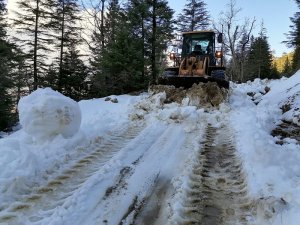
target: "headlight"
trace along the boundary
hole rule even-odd
[[[169,56],[170,60],[174,60],[175,58],[175,53],[170,53]]]
[[[218,58],[222,58],[223,54],[222,51],[216,51],[215,53],[215,57]]]

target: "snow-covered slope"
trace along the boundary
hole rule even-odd
[[[299,214],[300,210],[300,147],[294,139],[286,140],[285,144],[281,145],[276,144],[278,138],[271,135],[272,130],[283,120],[287,120],[299,125],[300,87],[300,71],[288,79],[284,78],[275,81],[259,80],[245,84],[236,85],[233,90],[230,101],[232,107],[231,116],[231,123],[236,132],[238,150],[242,156],[247,175],[248,181],[252,195],[264,199],[269,199],[263,209],[269,208],[270,212],[275,211],[276,217],[271,220],[266,224],[298,224],[300,220]],[[289,104],[290,108],[285,112],[281,111],[284,104]],[[275,205],[276,200],[282,203],[288,207],[283,207],[277,202]],[[250,92],[254,93],[253,99],[248,95]],[[265,87],[269,87],[270,91],[266,94]],[[260,220],[258,224],[264,224]]]
[[[223,104],[217,109],[207,109],[173,103],[163,104],[166,96],[163,92],[152,96],[146,93],[136,96],[110,96],[118,99],[118,104],[103,98],[82,101],[73,105],[73,101],[48,89],[40,90],[21,102],[21,111],[22,129],[0,140],[0,224],[57,224],[61,225],[130,224],[134,221],[138,224],[183,224],[198,217],[191,214],[191,202],[198,202],[197,195],[211,199],[217,198],[225,204],[221,208],[228,212],[227,219],[238,221],[242,218],[247,224],[276,225],[283,224],[298,225],[300,206],[300,146],[297,141],[287,138],[279,146],[278,137],[270,135],[283,119],[299,126],[300,88],[300,72],[291,77],[275,81],[257,80],[243,84],[231,84],[232,88],[229,101]],[[228,199],[217,197],[221,190],[211,194],[208,188],[216,182],[236,190],[222,190],[236,193],[232,200],[235,204],[228,206]],[[75,116],[81,114],[81,124],[78,119],[68,134],[64,135],[58,122],[65,114]],[[213,208],[203,209],[203,213],[220,212],[220,206]],[[212,164],[217,164],[213,171],[207,170]],[[237,210],[243,205],[249,212]],[[35,118],[39,129],[33,129]],[[226,148],[233,153],[226,155]],[[200,174],[209,178],[199,178]],[[213,161],[218,154],[220,159]],[[46,121],[41,120],[47,114]],[[67,108],[67,113],[60,113]],[[230,183],[226,184],[227,175]],[[28,123],[30,129],[25,129]],[[220,169],[222,163],[225,167]]]

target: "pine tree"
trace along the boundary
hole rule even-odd
[[[99,12],[98,10],[94,9],[93,15],[94,19],[94,28],[92,32],[91,39],[92,40],[90,44],[89,45],[90,51],[92,52],[92,56],[90,60],[90,64],[92,65],[93,69],[94,70],[98,70],[99,66],[100,58],[100,56],[105,45],[105,25],[104,27],[105,19],[105,12],[104,14],[106,0],[101,0],[101,8],[100,13]],[[99,13],[100,15],[100,17],[99,18]]]
[[[58,90],[58,77],[59,69],[58,64],[57,62],[53,62],[48,66],[47,70],[47,74],[46,72],[45,78],[43,82],[43,86],[48,87],[50,87],[55,90]]]
[[[285,62],[284,63],[283,72],[282,70],[282,75],[288,77],[292,75],[292,66],[288,57],[287,55]]]
[[[5,26],[6,28],[6,23],[4,17],[4,16],[6,12],[6,7],[4,1],[5,0],[0,0],[0,36],[2,41],[3,39],[6,35]]]
[[[172,19],[173,11],[167,5],[167,1],[157,0],[131,0],[126,4],[124,9],[120,7],[117,0],[111,0],[109,3],[105,24],[106,35],[104,48],[100,51],[96,52],[92,59],[93,71],[95,71],[92,81],[92,92],[98,96],[102,96],[112,94],[118,94],[137,90],[145,87],[151,73],[153,80],[160,68],[157,66],[167,42],[172,36]]]
[[[210,23],[209,20],[209,15],[207,10],[206,9],[206,3],[202,0],[187,0],[187,2],[183,10],[183,13],[179,14],[177,21],[178,26],[178,30],[182,32],[190,31],[201,30],[207,29]]]
[[[128,19],[129,19],[133,35],[134,35],[135,43],[141,47],[138,48],[142,50],[135,53],[140,55],[140,60],[138,60],[142,63],[136,68],[142,73],[141,82],[147,82],[146,76],[148,76],[148,74],[146,74],[147,61],[149,61],[146,53],[146,49],[147,29],[147,19],[149,18],[150,14],[150,7],[146,0],[130,0],[128,3],[127,7]]]
[[[106,33],[105,30],[105,24],[106,16],[104,12],[105,10],[105,4],[108,0],[101,0],[101,5],[100,14],[97,8],[94,8],[93,16],[94,18],[94,28],[92,32],[91,39],[92,41],[89,47],[92,54],[89,60],[91,66],[90,67],[93,75],[92,78],[92,84],[90,92],[91,97],[101,97],[106,95],[105,85],[106,82],[105,77],[102,72],[102,66],[101,64],[102,56],[105,46],[105,39],[107,39]],[[100,0],[99,3],[100,5]]]
[[[287,57],[288,58],[290,66],[292,67],[292,64],[294,52],[286,53],[285,52],[281,55],[283,56],[278,57],[274,57],[273,60],[273,64],[275,64],[277,69],[280,74],[281,74],[284,69],[284,65],[286,61]],[[290,71],[293,72],[293,70]]]
[[[255,38],[251,46],[249,56],[247,63],[247,66],[248,76],[250,79],[259,78],[263,79],[266,78],[276,78],[278,77],[273,77],[271,73],[272,65],[272,57],[269,44],[265,33],[265,29],[263,28],[261,32],[259,37]]]
[[[86,79],[89,73],[87,66],[86,66],[80,58],[80,55],[78,50],[76,50],[76,43],[69,43],[69,51],[64,53],[61,67],[61,71],[62,77],[61,75],[62,83],[61,81],[62,87],[62,93],[67,96],[71,97],[73,99],[77,100],[81,100],[87,97],[87,86]]]
[[[6,26],[6,22],[4,16],[6,12],[4,1],[0,0],[0,63],[0,102],[0,130],[6,129],[12,125],[13,101],[12,97],[9,90],[13,87],[13,83],[11,77],[11,62],[13,58],[13,47],[7,40],[6,29],[5,31]]]
[[[59,0],[53,1],[48,0],[48,5],[51,10],[49,14],[51,18],[46,25],[50,32],[52,39],[53,46],[57,53],[55,58],[49,66],[44,82],[44,86],[50,86],[54,89],[56,89],[65,95],[77,100],[79,100],[87,96],[87,90],[86,80],[88,73],[87,67],[84,64],[80,58],[81,56],[77,48],[82,41],[80,35],[81,28],[79,26],[80,17],[78,16],[80,12],[77,0]]]
[[[163,52],[167,47],[167,43],[171,40],[173,36],[172,34],[174,30],[173,23],[174,25],[173,17],[174,11],[168,6],[168,2],[165,0],[147,0],[150,7],[150,12],[151,24],[149,28],[150,34],[148,41],[150,47],[148,50],[150,53],[151,71],[152,77],[152,81],[155,81],[158,74],[161,68],[157,66],[161,60]],[[159,65],[162,65],[161,61]]]
[[[55,48],[57,49],[58,55],[48,74],[48,78],[58,82],[54,84],[54,88],[56,88],[63,93],[71,93],[63,89],[63,87],[66,87],[64,83],[65,82],[71,83],[66,79],[73,79],[73,77],[68,74],[64,74],[65,68],[64,58],[68,58],[69,57],[64,55],[72,55],[76,52],[75,56],[79,58],[78,51],[75,50],[81,42],[80,36],[79,36],[81,29],[78,25],[80,18],[78,15],[80,11],[76,0],[57,0],[52,6],[53,11],[52,15],[52,19],[48,26],[53,30],[54,36],[53,34]],[[53,76],[55,76],[54,70],[53,70],[56,66],[57,70],[57,78],[53,79]]]
[[[289,47],[294,47],[295,49],[292,66],[293,72],[295,72],[300,69],[300,12],[296,12],[293,17],[290,18],[293,25],[290,26],[291,30],[288,35],[288,40],[285,42],[287,43]],[[300,0],[295,0],[296,4],[298,5],[298,9],[300,9]]]
[[[110,0],[109,2],[108,9],[107,7],[108,12],[106,16],[105,25],[105,30],[107,37],[107,42],[113,42],[115,41],[116,31],[117,27],[120,22],[122,14],[120,5],[119,0]]]
[[[130,27],[124,23],[122,26],[118,27],[115,38],[115,41],[110,43],[104,51],[102,65],[104,70],[106,74],[109,74],[109,79],[107,79],[107,83],[112,90],[107,92],[111,93],[118,94],[129,92],[135,90],[134,84],[136,80],[136,76],[140,77],[142,72],[138,69],[137,65],[142,59],[135,54],[139,51],[136,44],[133,39],[131,39]]]
[[[94,76],[92,79],[92,84],[93,82],[91,93],[96,96],[100,97],[111,94],[116,93],[121,93],[120,86],[122,81],[119,79],[120,73],[120,69],[121,61],[118,47],[118,43],[116,42],[116,38],[119,32],[119,30],[123,25],[126,26],[126,21],[127,19],[122,11],[120,6],[117,0],[110,0],[108,6],[106,15],[103,19],[104,28],[101,28],[101,26],[97,36],[93,35],[98,40],[104,37],[104,45],[97,46],[96,48],[92,49],[93,55],[91,62],[92,66],[93,66]],[[102,33],[102,29],[104,29],[105,34]]]
[[[44,73],[47,67],[46,63],[47,53],[49,50],[48,46],[52,39],[48,36],[47,27],[47,21],[49,18],[49,7],[48,0],[28,0],[26,1],[20,0],[17,2],[18,6],[18,11],[15,12],[16,16],[16,19],[14,19],[14,27],[19,34],[16,40],[21,48],[26,52],[27,58],[26,62],[31,69],[31,75],[33,90],[37,89],[41,82],[40,78]]]
[[[142,78],[144,67],[144,58],[141,49],[143,49],[143,42],[136,32],[135,25],[137,24],[128,19],[132,16],[132,8],[128,12],[124,12],[114,0],[108,8],[113,11],[108,13],[106,25],[112,39],[108,40],[102,53],[100,63],[101,67],[94,79],[97,82],[92,91],[99,90],[98,94],[102,95],[127,93],[144,87],[144,83]]]
[[[300,69],[300,42],[295,48],[293,56],[292,69],[292,73],[298,72],[296,71]],[[300,25],[300,22],[299,23]]]
[[[273,61],[272,65],[271,66],[271,72],[270,72],[273,79],[279,79],[281,77],[279,71],[278,71],[276,62]]]

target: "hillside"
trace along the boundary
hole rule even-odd
[[[284,54],[280,57],[274,57],[273,60],[273,64],[275,64],[277,69],[279,73],[282,73],[284,70],[285,65],[288,60],[289,64],[290,65],[291,65],[293,60],[293,54],[295,53],[291,52],[290,53]]]

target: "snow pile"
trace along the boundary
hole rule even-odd
[[[274,107],[278,107],[282,110],[283,114],[282,119],[293,123],[300,126],[300,70],[288,79],[285,78],[280,81],[282,82],[277,82],[272,85],[271,90],[264,98],[262,104],[265,105],[269,105]]]
[[[273,112],[278,115],[283,114],[280,119],[288,121],[300,126],[300,71],[299,71],[289,78],[284,77],[279,80],[264,80],[256,79],[252,82],[248,82],[243,84],[236,84],[232,83],[231,86],[234,91],[233,95],[240,95],[246,98],[250,99],[261,108],[265,108],[269,109]],[[245,101],[232,101],[232,104],[239,104]]]
[[[149,93],[153,95],[160,93],[165,93],[165,98],[163,102],[167,104],[169,103],[176,102],[184,106],[185,105],[196,106],[199,108],[206,108],[217,107],[228,98],[228,90],[224,88],[220,88],[217,83],[213,82],[209,82],[207,83],[192,84],[193,86],[187,89],[179,88],[175,88],[175,86],[169,85],[154,85],[149,88]]]
[[[281,145],[277,144],[278,138],[271,135],[272,131],[284,120],[287,120],[298,123],[299,119],[299,113],[300,72],[291,77],[273,81],[263,80],[265,81],[257,80],[246,84],[234,85],[230,99],[232,109],[230,117],[232,126],[235,130],[237,145],[240,154],[243,159],[249,187],[250,194],[253,198],[258,200],[257,224],[268,224],[277,225],[281,224],[298,225],[299,221],[300,201],[300,181],[299,177],[300,171],[300,145],[293,141],[286,141]],[[284,111],[283,108],[288,102],[289,106]],[[269,92],[264,91],[266,86],[270,88]],[[270,218],[267,222],[265,218]]]
[[[134,120],[142,120],[153,116],[153,113],[158,113],[164,106],[164,102],[166,99],[166,93],[164,92],[160,92],[158,93],[153,95],[147,96],[148,97],[143,100],[145,101],[141,101],[134,105],[135,110],[130,114],[131,119]]]
[[[171,124],[174,123],[180,123],[186,132],[191,132],[195,130],[198,125],[203,123],[207,120],[211,120],[217,128],[224,117],[223,113],[228,113],[230,109],[226,103],[222,103],[216,108],[212,108],[210,104],[207,110],[205,103],[202,107],[191,105],[189,104],[190,98],[183,98],[182,103],[170,101],[172,102],[167,101],[168,97],[168,93],[163,91],[156,94],[152,93],[152,95],[145,96],[144,100],[139,102],[135,106],[135,110],[132,111],[130,117],[134,120],[141,120],[148,121],[148,123],[157,122],[158,119],[163,123]],[[212,114],[215,116],[208,117],[206,116]]]
[[[7,202],[13,201],[18,195],[28,191],[34,186],[39,185],[44,183],[57,173],[60,173],[64,168],[68,168],[78,158],[97,147],[96,144],[101,144],[102,140],[109,138],[114,133],[121,132],[126,129],[128,125],[131,121],[129,116],[135,103],[144,98],[144,96],[131,96],[127,95],[117,96],[119,103],[113,103],[102,98],[82,101],[78,103],[49,88],[39,89],[30,95],[23,98],[19,103],[20,121],[22,128],[16,132],[9,135],[6,134],[0,141],[0,208]]]
[[[143,120],[148,122],[149,124],[157,122],[158,119],[163,123],[168,123],[166,124],[175,123],[181,123],[186,132],[190,132],[195,129],[198,119],[203,116],[204,111],[203,109],[199,109],[195,106],[184,105],[174,102],[169,103],[165,103],[166,99],[166,92],[159,92],[158,94],[151,95],[144,99],[144,101],[138,102],[135,106],[135,110],[132,112],[131,117],[134,120]]]
[[[65,162],[73,155],[80,154],[81,147],[88,144],[83,132],[79,131],[81,120],[81,112],[78,103],[67,97],[49,88],[35,90],[36,91],[20,100],[18,106],[20,122],[22,129],[0,140],[0,190],[1,194],[0,201],[2,204],[33,187],[34,183],[43,183],[47,178],[47,173],[51,173],[57,169],[63,167]]]
[[[136,119],[138,112],[136,112],[135,105],[143,102],[142,100],[148,96],[147,94],[142,94],[138,96],[123,95],[117,96],[110,96],[105,98],[86,100],[79,101],[79,105],[82,113],[82,121],[80,129],[90,138],[94,138],[96,136],[102,135],[108,131],[112,132],[116,131],[120,131],[127,128],[128,124],[132,122],[132,119]],[[113,99],[117,99],[118,103],[114,103],[111,101],[107,101],[107,98]]]
[[[26,133],[38,139],[48,139],[59,134],[66,138],[71,137],[78,132],[80,126],[81,120],[81,112],[77,102],[49,88],[39,89],[35,91],[29,95],[21,99],[18,105],[19,115],[20,122]]]

